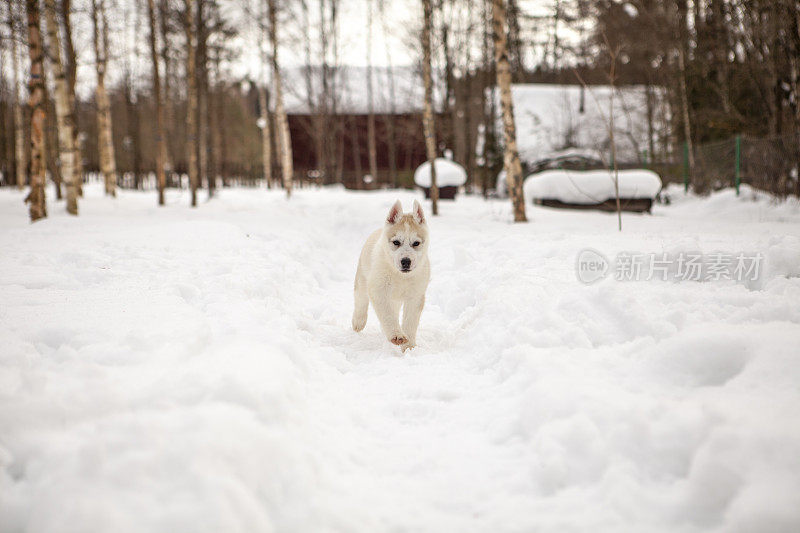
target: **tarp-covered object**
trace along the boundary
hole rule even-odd
[[[616,197],[614,172],[606,170],[576,171],[559,169],[545,171],[529,176],[523,185],[525,197],[530,200],[557,200],[569,204],[598,204]],[[654,172],[638,168],[637,170],[619,170],[618,175],[620,199],[654,199],[662,187],[661,178]]]

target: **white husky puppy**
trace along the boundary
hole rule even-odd
[[[368,306],[371,302],[380,322],[382,330],[389,341],[405,350],[415,346],[417,330],[425,299],[425,293],[430,277],[430,266],[427,253],[428,247],[428,230],[422,207],[415,199],[411,213],[403,214],[402,205],[398,199],[389,211],[384,227],[372,233],[367,240],[361,253],[355,278],[354,291],[355,307],[352,319],[352,326],[355,331],[362,331],[367,323]],[[403,309],[402,327],[398,321],[401,305]]]

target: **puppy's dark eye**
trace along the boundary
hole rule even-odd
[[[399,240],[395,240],[391,243],[396,246],[400,246],[401,242]]]
[[[412,244],[413,247],[416,247],[420,245],[421,244],[420,241],[414,241]]]

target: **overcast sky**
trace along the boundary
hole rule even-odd
[[[366,66],[368,61],[367,34],[368,6],[372,3],[374,15],[371,54],[372,63],[377,66],[415,66],[419,60],[418,32],[421,26],[422,12],[422,0],[339,0],[339,41],[340,63],[345,65]],[[108,80],[112,84],[119,82],[126,70],[135,79],[146,79],[150,74],[146,3],[139,0],[107,0],[112,41]],[[259,56],[260,33],[255,19],[266,0],[219,0],[225,17],[239,32],[239,36],[228,44],[239,52],[239,59],[228,65],[226,74],[234,78],[260,78],[262,71],[262,62]],[[318,3],[310,0],[310,23],[305,27],[300,19],[299,0],[288,0],[281,3],[294,7],[283,12],[282,41],[279,58],[286,68],[304,64],[302,32],[308,26],[316,48],[318,31]],[[89,11],[90,0],[73,0],[74,37],[79,55],[79,84],[81,93],[85,94],[93,90],[95,80]],[[467,24],[468,14],[460,3],[459,8],[448,15],[453,22],[452,40],[457,53],[464,53],[461,30]],[[520,4],[527,14],[552,13],[554,0],[522,0]],[[482,7],[481,0],[474,0],[472,17],[479,20]],[[317,51],[312,48],[312,62],[319,63]],[[379,1],[384,4],[384,16],[380,16]],[[480,50],[474,49],[472,58],[478,59]],[[176,44],[181,47],[182,36],[177,35]]]

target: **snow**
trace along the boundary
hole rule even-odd
[[[501,198],[508,198],[507,175],[505,168],[498,173],[496,183],[496,194]]]
[[[566,149],[554,151],[543,155],[539,161],[531,161],[531,163],[536,163],[540,161],[553,160],[560,160],[572,158],[583,158],[592,161],[603,162],[603,156],[598,150],[589,148],[572,147]],[[499,197],[507,197],[508,193],[507,190],[506,175],[505,168],[497,174],[496,192]]]
[[[582,158],[599,161],[603,161],[603,155],[599,150],[591,148],[572,147],[544,154],[543,159]]]
[[[555,169],[534,174],[525,179],[523,189],[526,199],[552,199],[574,204],[597,204],[616,197],[615,186],[615,178],[618,184],[620,198],[632,199],[655,198],[662,186],[661,178],[654,172],[647,170],[620,170],[616,176],[613,171],[603,170],[582,171]]]
[[[155,207],[155,193],[123,191],[112,201],[93,183],[75,219],[51,200],[50,218],[29,225],[21,192],[0,189],[0,532],[305,531],[665,532],[796,531],[800,529],[800,426],[797,415],[800,405],[800,204],[778,203],[745,187],[738,198],[729,189],[701,199],[670,188],[671,206],[654,205],[654,215],[624,215],[620,234],[613,214],[528,207],[529,225],[512,225],[510,203],[465,196],[439,207],[441,216],[430,217],[432,276],[415,351],[402,355],[382,337],[373,313],[363,333],[350,331],[352,281],[360,246],[399,196],[407,208],[419,192],[297,189],[289,202],[280,191],[223,189],[215,199],[191,210],[186,192],[168,191],[168,207]],[[587,286],[576,281],[575,258],[587,246],[613,257],[617,252],[740,251],[764,253],[766,265],[759,283],[606,280]]]
[[[584,93],[584,112],[580,111],[581,85],[517,84],[512,87],[518,149],[522,160],[530,163],[541,159],[568,146],[580,146],[605,154],[604,161],[610,161],[609,116],[611,95],[614,95],[615,136],[618,161],[639,162],[641,153],[648,147],[648,133],[646,88],[642,86],[627,86],[613,88],[609,86],[589,86]],[[654,135],[662,135],[661,129],[668,121],[663,100],[663,91],[656,89],[654,93]],[[498,121],[498,131],[502,131],[502,126]]]
[[[467,179],[467,174],[464,168],[460,165],[449,159],[443,158],[436,158],[435,162],[437,186],[441,187],[448,186],[460,186],[465,184]],[[417,168],[414,173],[414,181],[416,185],[427,188],[431,186],[430,164],[427,160]]]

